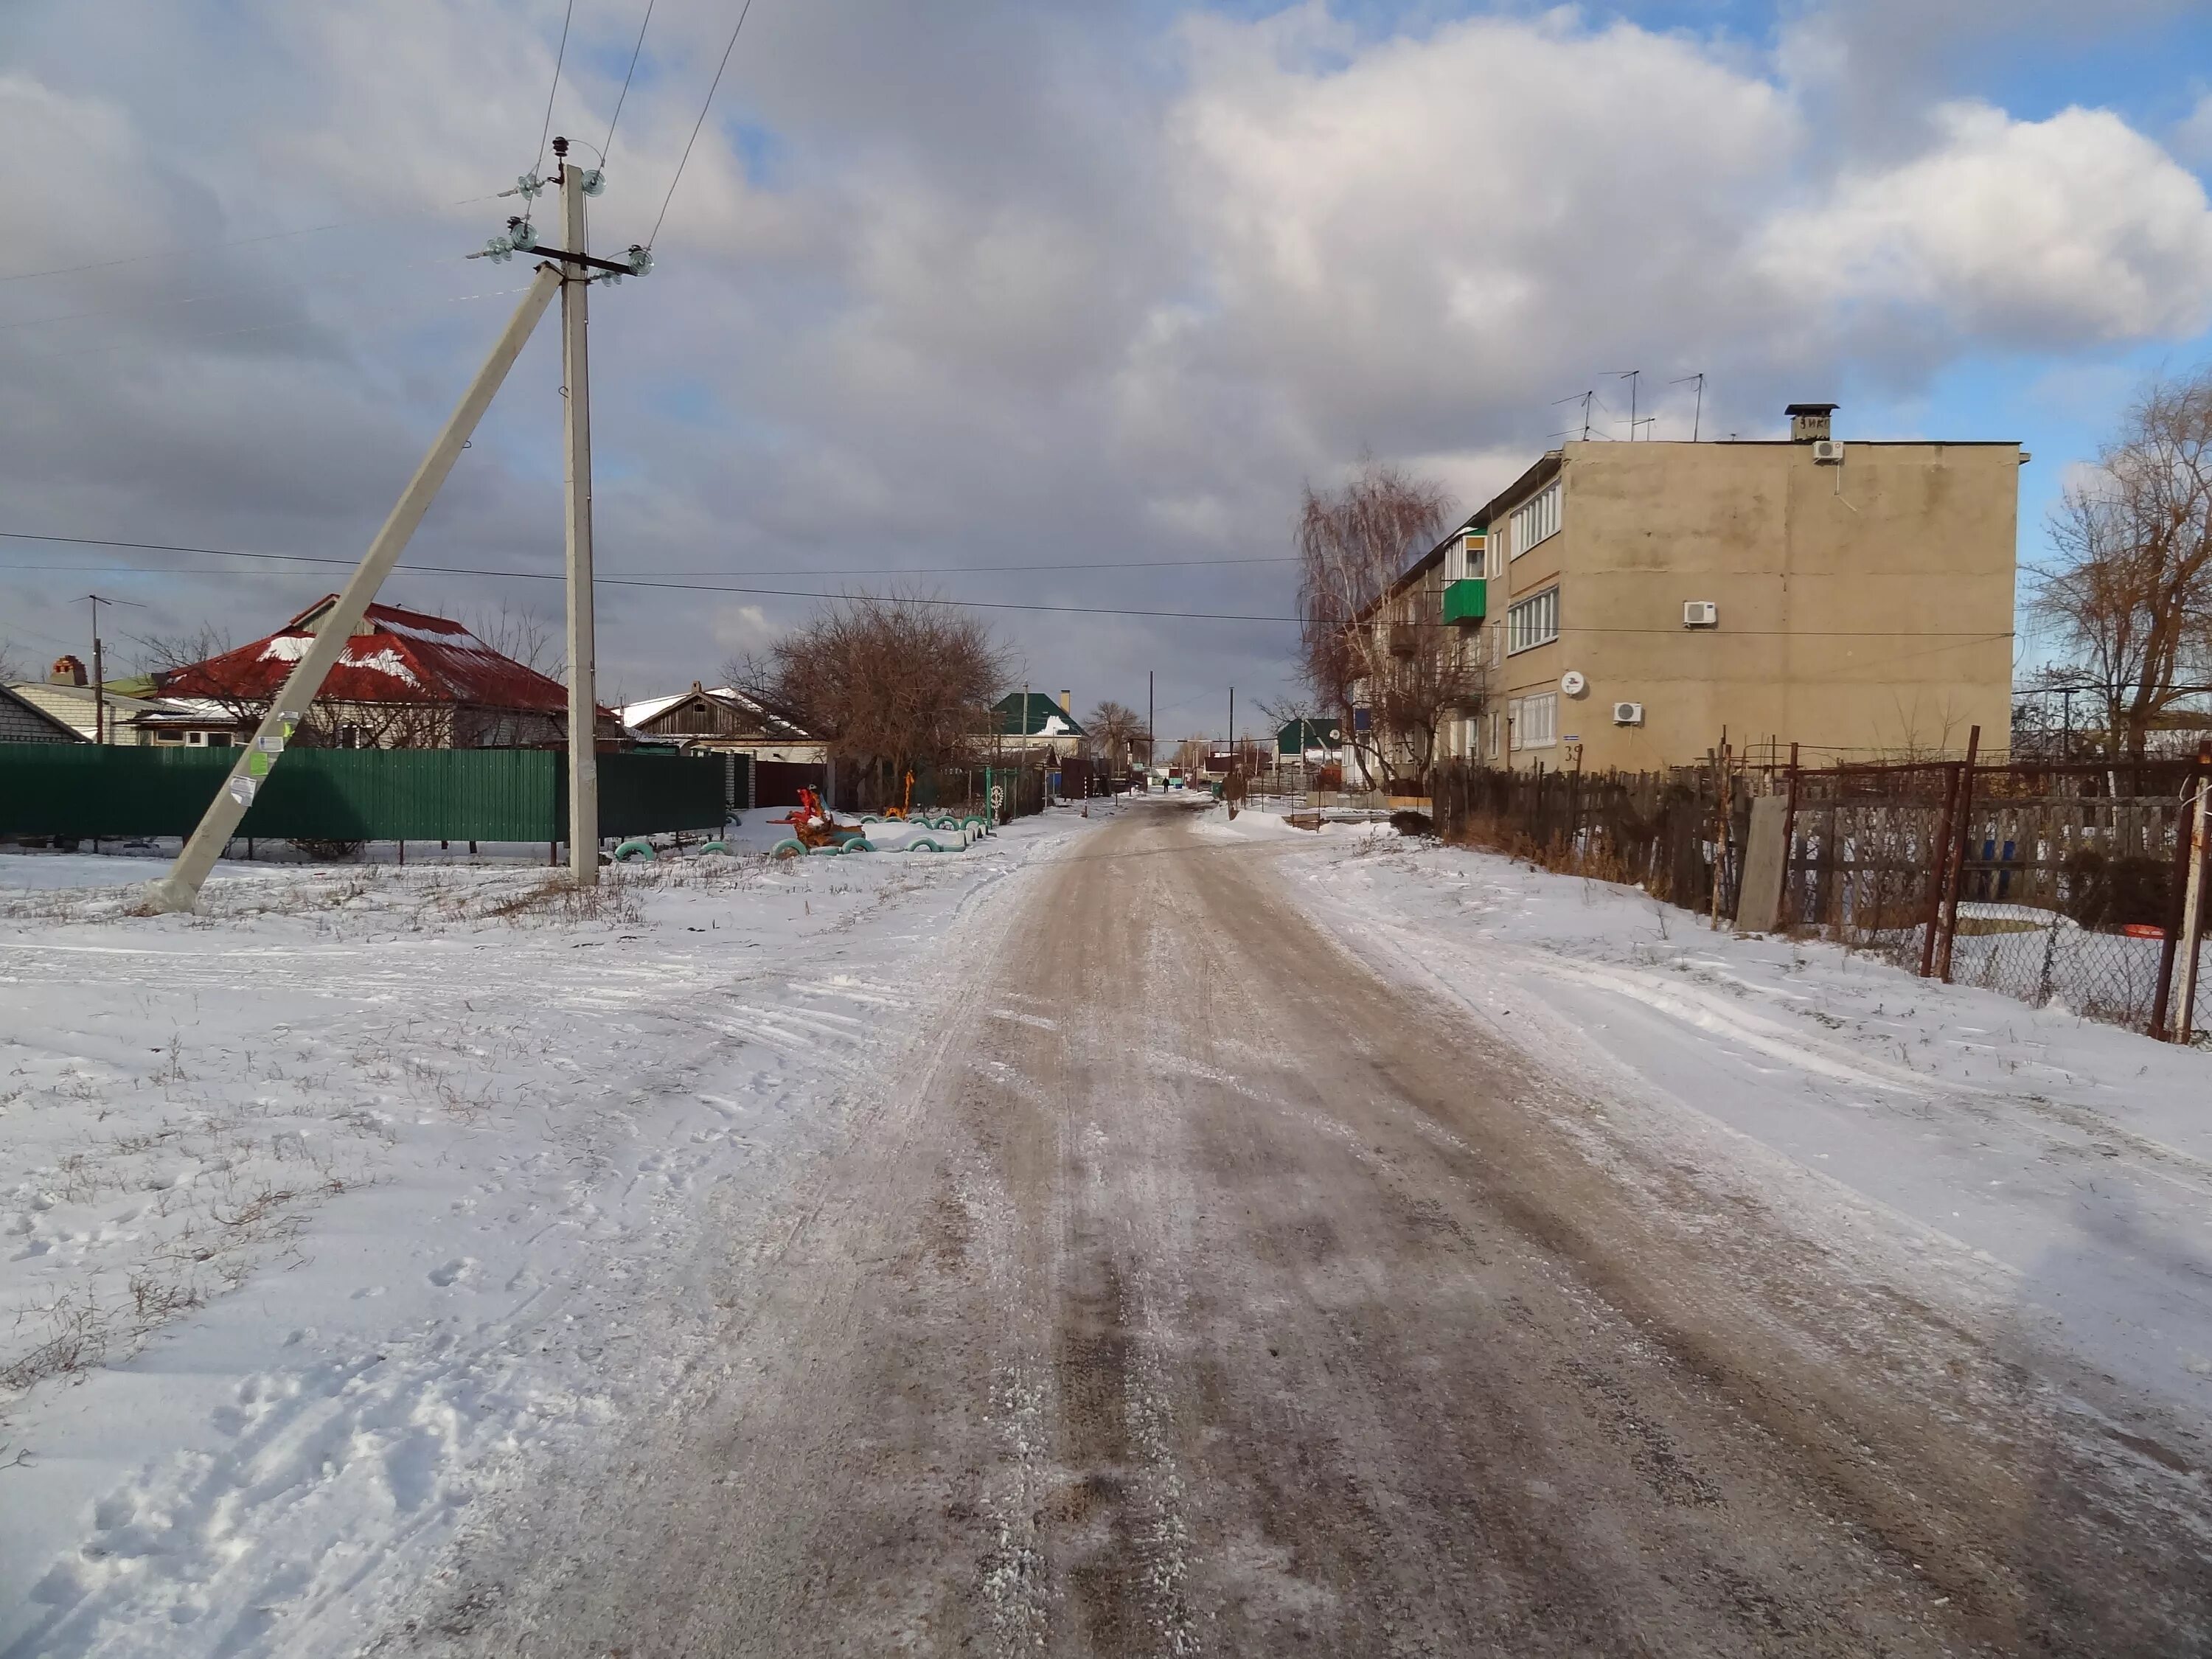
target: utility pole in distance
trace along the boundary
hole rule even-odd
[[[100,744],[109,742],[109,725],[106,713],[103,647],[98,624],[98,611],[100,605],[130,603],[88,593],[85,598],[91,606],[92,630],[92,684],[94,695],[95,717],[94,744]]]
[[[597,787],[595,639],[587,333],[588,269],[574,260],[563,259],[562,272],[562,364],[566,404],[563,453],[568,678],[569,828],[571,879],[578,886],[594,886],[599,880],[599,840]],[[568,140],[556,137],[552,146],[559,164],[563,252],[587,255],[583,169],[568,160]]]

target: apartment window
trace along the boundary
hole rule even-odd
[[[1522,750],[1552,747],[1557,743],[1558,693],[1548,692],[1515,700],[1512,705],[1513,748]]]
[[[1481,532],[1465,532],[1447,549],[1444,562],[1444,579],[1448,582],[1481,578],[1485,575],[1486,554],[1486,537]]]
[[[1518,558],[1561,528],[1561,484],[1556,479],[1536,495],[1515,511],[1510,517],[1510,556]]]
[[[1509,655],[1556,641],[1559,634],[1559,591],[1557,585],[1513,604],[1508,608],[1506,651]]]

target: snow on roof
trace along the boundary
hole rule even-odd
[[[714,688],[698,688],[623,705],[617,712],[623,726],[634,728],[656,719],[684,703],[701,696],[714,699],[757,718],[767,732],[804,741],[807,735],[796,724],[770,711],[750,696],[731,686]]]
[[[446,703],[552,714],[566,710],[568,692],[562,684],[492,649],[457,621],[372,603],[318,695],[334,702]],[[272,635],[204,661],[156,675],[156,689],[166,696],[258,702],[274,696],[312,643],[317,627],[336,597],[331,595],[304,611]]]

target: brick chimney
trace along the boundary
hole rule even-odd
[[[1832,412],[1838,405],[1832,403],[1793,403],[1786,407],[1785,413],[1791,423],[1791,441],[1796,444],[1831,440]]]
[[[49,673],[49,684],[82,687],[88,684],[87,671],[82,660],[72,654],[62,656],[54,661]]]
[[[1059,702],[1062,714],[1072,717],[1072,690],[1063,689],[1060,693]]]

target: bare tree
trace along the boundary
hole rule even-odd
[[[0,684],[11,684],[27,680],[29,677],[22,662],[16,655],[12,642],[3,638],[0,638]]]
[[[462,619],[471,633],[491,650],[546,678],[566,684],[567,674],[562,624],[526,606],[518,607],[503,603],[493,611],[479,611]]]
[[[2212,364],[2183,381],[2152,381],[2129,410],[2118,435],[2102,446],[2092,475],[2067,489],[2049,524],[2054,558],[2037,572],[2033,608],[2068,653],[2075,685],[2103,707],[2105,740],[2113,756],[2142,759],[2150,734],[2177,706],[2201,694],[2212,667]]]
[[[1442,622],[1440,584],[1404,580],[1408,567],[1431,547],[1451,518],[1450,500],[1441,485],[1369,457],[1354,479],[1335,492],[1305,489],[1295,542],[1300,568],[1301,676],[1320,707],[1340,711],[1345,739],[1373,783],[1403,775],[1422,782],[1437,758],[1440,728],[1455,713],[1474,713],[1480,706],[1485,683],[1474,641]]]
[[[1109,767],[1117,769],[1128,764],[1132,753],[1145,744],[1146,732],[1143,718],[1136,711],[1109,699],[1100,702],[1083,721],[1087,733]]]
[[[860,595],[835,601],[776,642],[764,657],[738,659],[725,669],[728,683],[793,721],[823,743],[839,761],[860,769],[869,805],[897,799],[905,770],[966,763],[986,738],[992,726],[991,697],[1009,673],[1005,653],[982,620],[973,612],[913,597]]]

